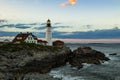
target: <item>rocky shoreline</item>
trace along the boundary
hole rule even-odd
[[[68,61],[71,65],[72,66],[76,67],[79,69],[83,67],[82,63],[96,64],[100,64],[102,62],[110,60],[102,53],[98,51],[94,50],[89,47],[80,47],[72,52],[70,48],[66,47],[60,47],[42,46],[34,44],[5,44],[0,46],[0,80],[33,80],[31,79],[38,80],[59,80],[61,79],[54,78],[48,75],[47,73],[53,68],[59,67],[65,65]]]
[[[83,67],[82,63],[93,64],[99,65],[100,64],[103,62],[103,64],[105,60],[106,61],[111,60],[109,58],[105,56],[105,54],[99,51],[94,50],[90,47],[84,46],[82,46],[73,51],[70,55],[69,63],[73,66],[78,68],[79,69]]]

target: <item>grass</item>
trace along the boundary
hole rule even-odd
[[[49,46],[45,46],[31,43],[22,43],[18,44],[8,43],[10,44],[5,44],[0,46],[0,50],[4,51],[8,51],[13,52],[24,50],[32,50],[43,51],[56,52],[60,50],[60,48],[59,47]]]

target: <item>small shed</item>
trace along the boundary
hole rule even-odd
[[[53,42],[53,46],[59,47],[63,47],[65,45],[63,41],[57,40]]]

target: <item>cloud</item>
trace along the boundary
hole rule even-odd
[[[0,28],[8,27],[9,28],[14,28],[25,29],[30,28],[34,26],[37,26],[39,24],[37,23],[31,23],[27,24],[21,23],[14,24],[4,23],[5,24],[0,24]]]
[[[120,34],[119,36],[120,32],[120,29],[118,28],[114,28],[112,29],[97,30],[93,31],[81,32],[82,31],[74,32],[58,32],[56,31],[52,32],[53,36],[53,38],[65,38],[80,39],[99,39],[110,38],[108,39],[113,38],[120,38]],[[8,31],[10,32],[4,31],[0,31],[0,36],[14,36],[19,32],[12,32]],[[35,32],[34,30],[30,32],[34,33],[37,37],[45,38],[45,29],[44,32],[41,32],[39,29],[38,32]]]
[[[46,25],[46,23],[42,23],[39,25]]]
[[[37,32],[39,30],[35,30],[32,28],[39,26],[39,23],[26,23],[28,24],[24,23],[18,23],[14,24],[6,23],[5,24],[1,24],[0,27],[0,31],[11,32],[29,32],[27,31],[32,32]]]
[[[19,27],[15,26],[17,27],[15,28],[24,29],[31,28],[29,26],[25,26]]]
[[[15,25],[13,24],[2,24],[4,25],[0,25],[0,28],[5,27],[15,27]]]
[[[24,24],[2,24],[4,25],[0,25],[0,28],[8,27],[9,28],[19,28],[24,29],[32,27]]]
[[[0,22],[0,23],[7,22],[7,20],[5,20],[1,19]]]
[[[0,29],[1,31],[7,31],[7,30],[11,32],[13,31],[13,32],[17,32],[17,31],[23,31],[24,28],[24,31],[34,31],[34,32],[39,32],[39,31],[45,32],[45,29],[46,29],[46,23],[42,23],[40,24],[40,23],[28,23],[27,25],[26,23],[17,23],[17,24],[10,24],[10,23],[5,23],[5,24],[2,24],[0,25]],[[63,29],[63,28],[69,28],[70,26],[63,26],[63,25],[61,25],[62,24],[57,22],[57,23],[53,23],[52,28],[54,30],[54,29],[58,29],[59,30],[59,28],[62,28]],[[61,26],[60,25],[61,25]]]
[[[22,29],[26,29],[31,27],[31,24],[16,24],[15,27],[18,28]]]
[[[60,25],[62,23],[58,22],[56,23],[53,24],[55,25]]]
[[[70,28],[72,26],[52,26],[52,28]]]
[[[110,29],[98,30],[93,31],[81,32],[81,31],[69,33],[67,32],[54,32],[53,35],[55,38],[77,38],[90,39],[94,39],[107,38],[120,38],[120,34],[119,36],[120,32],[120,29],[118,28],[112,28],[114,29]],[[65,34],[65,35],[64,36],[64,34]]]
[[[82,25],[81,27],[65,26],[63,26],[65,25],[59,22],[55,23],[52,23],[52,27],[53,37],[56,38],[94,38],[92,39],[99,38],[120,38],[120,29],[118,28],[119,26],[118,24],[116,28],[116,25],[114,28],[110,29],[96,30],[92,31],[94,27],[95,26],[90,24]],[[41,35],[43,34],[44,36],[46,29],[46,23],[22,23],[12,24],[7,22],[7,24],[5,20],[0,20],[0,21],[5,23],[0,24],[0,36],[9,36],[13,35],[14,37],[14,33],[17,34],[15,33],[22,32],[29,32],[27,31],[37,33],[37,36],[41,37],[40,36],[44,37]],[[87,31],[85,32],[84,30],[84,33],[82,28],[85,28],[83,29]]]
[[[52,26],[52,30],[59,30],[59,28],[63,28],[62,29],[66,28],[70,28],[72,26]],[[46,28],[46,26],[42,26],[44,25],[40,26],[34,27],[35,30],[45,30]]]
[[[37,23],[30,23],[26,24],[22,23],[19,23],[15,25],[18,26],[27,25],[31,26],[39,24]]]
[[[92,28],[93,25],[87,24],[88,25],[84,25],[82,26],[89,29]]]
[[[35,30],[45,30],[47,28],[44,26],[37,26],[39,27],[34,27]]]
[[[69,0],[61,4],[59,5],[63,7],[70,5],[75,5],[77,1],[78,0]]]

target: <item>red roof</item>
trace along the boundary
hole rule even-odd
[[[37,37],[35,36],[31,33],[19,33],[13,40],[13,42],[19,42],[23,41],[30,35],[32,35],[35,40],[37,40]],[[19,38],[19,39],[18,40],[18,38]]]
[[[43,42],[43,40],[39,40],[36,42]]]
[[[47,41],[42,40],[38,40],[38,42],[48,43],[47,42]]]

